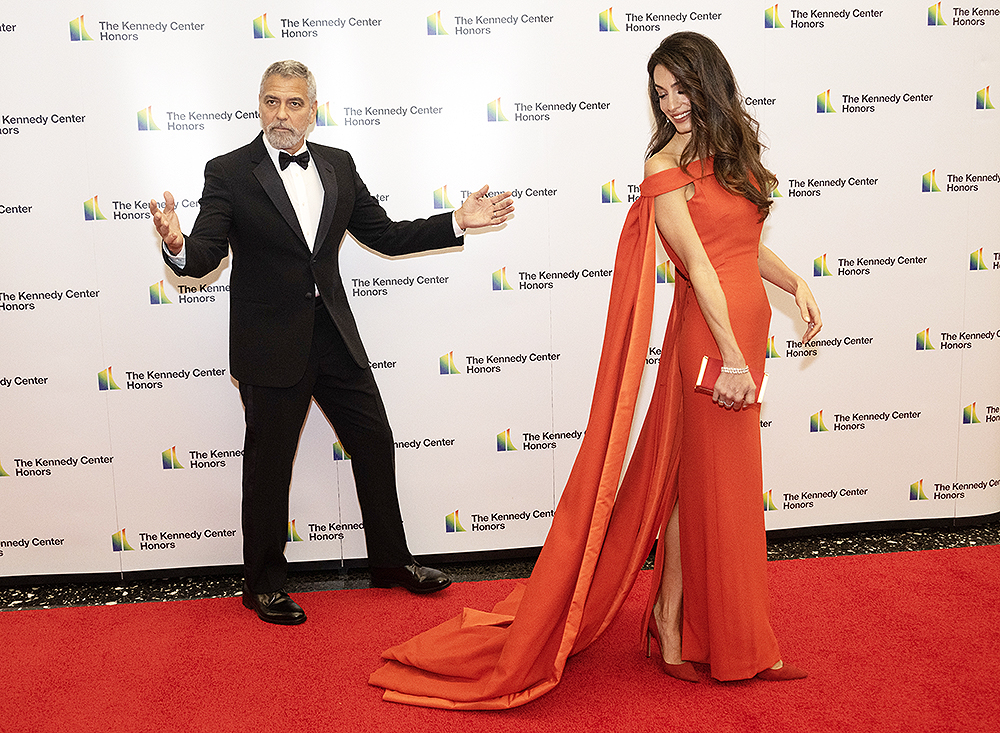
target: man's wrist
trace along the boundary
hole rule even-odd
[[[162,241],[162,246],[163,250],[172,263],[182,268],[186,266],[186,253],[184,240],[182,240],[180,250],[175,254],[167,244],[165,241]]]

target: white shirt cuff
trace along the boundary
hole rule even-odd
[[[164,242],[162,244],[163,250],[170,262],[182,270],[186,265],[186,242],[182,244],[180,252],[176,255],[172,254]]]

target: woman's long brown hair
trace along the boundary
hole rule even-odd
[[[673,124],[659,107],[659,95],[653,80],[653,70],[661,64],[676,78],[691,104],[692,136],[679,159],[684,172],[692,161],[714,156],[714,175],[721,186],[731,193],[745,198],[757,207],[762,221],[767,217],[772,201],[770,195],[777,183],[775,176],[762,165],[758,123],[744,110],[741,94],[730,66],[718,46],[708,38],[695,32],[678,32],[667,37],[652,54],[647,65],[649,95],[655,120],[655,127],[647,152],[647,158],[661,150],[677,132]]]

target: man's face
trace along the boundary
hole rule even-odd
[[[308,126],[314,121],[317,109],[317,102],[309,103],[307,82],[304,78],[273,75],[266,80],[259,101],[260,122],[269,143],[275,148],[294,153],[302,146]]]

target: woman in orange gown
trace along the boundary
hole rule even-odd
[[[385,688],[385,700],[440,708],[495,709],[519,706],[557,685],[568,658],[593,642],[614,619],[657,537],[656,576],[643,631],[659,639],[666,672],[676,678],[698,681],[692,661],[708,664],[716,679],[795,679],[805,673],[782,663],[769,621],[760,452],[759,407],[747,366],[762,371],[770,313],[761,276],[793,294],[808,327],[802,340],[811,340],[820,330],[819,310],[806,284],[758,241],[775,179],[761,164],[755,123],[745,114],[732,71],[714,42],[687,31],[667,37],[649,60],[650,96],[657,125],[639,198],[630,210],[619,241],[604,341],[587,431],[531,578],[489,612],[467,609],[454,618],[382,653],[387,663],[371,675],[370,684]],[[625,475],[622,471],[650,335],[657,232],[679,273],[652,399]],[[704,355],[720,357],[725,368],[709,397],[693,388]]]
[[[659,640],[667,672],[683,679],[699,679],[687,660],[709,664],[712,676],[723,681],[759,676],[768,679],[795,679],[806,674],[782,663],[769,618],[765,539],[761,499],[760,411],[753,374],[762,374],[770,316],[762,276],[793,294],[808,325],[802,340],[811,340],[821,329],[820,314],[808,286],[759,241],[776,180],[762,165],[756,124],[744,111],[732,72],[718,48],[708,39],[695,33],[680,33],[666,39],[648,61],[650,98],[657,110],[657,126],[645,167],[645,185],[655,191],[654,212],[656,227],[679,274],[677,286],[681,293],[677,339],[682,396],[678,498],[666,528],[660,587],[649,623],[649,633]],[[723,366],[711,397],[694,392],[702,360],[705,355],[721,359]]]

